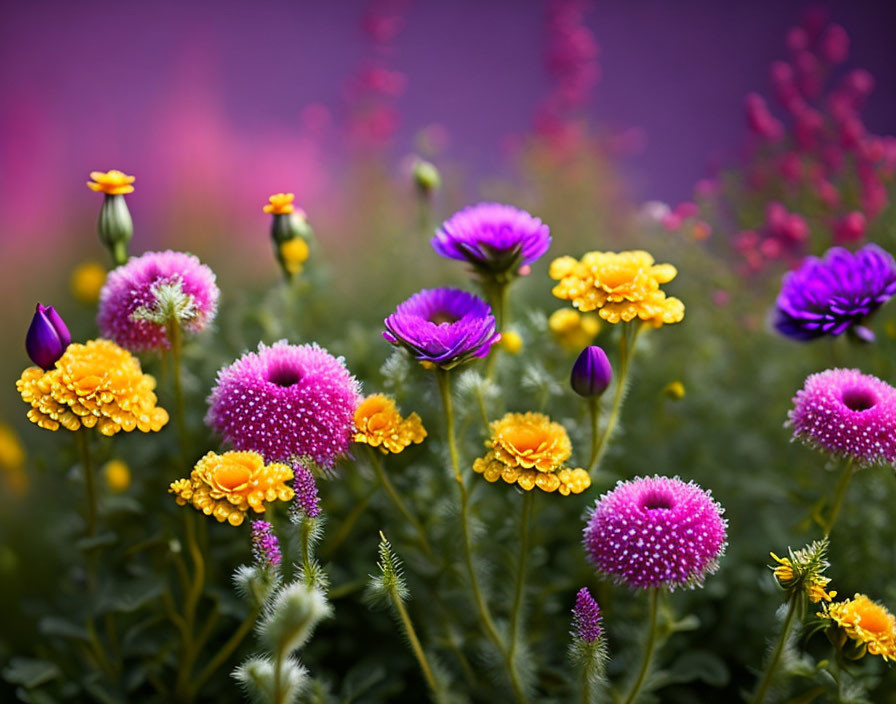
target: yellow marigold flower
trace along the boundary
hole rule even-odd
[[[678,274],[675,267],[668,264],[655,264],[653,257],[644,250],[618,252],[587,252],[580,261],[568,256],[560,257],[552,262],[549,272],[551,278],[560,282],[551,290],[556,297],[571,301],[574,307],[583,312],[597,311],[601,318],[613,324],[639,319],[657,325],[681,322],[684,315],[684,305],[679,299],[666,296],[659,286],[670,281]]]
[[[514,355],[518,354],[522,350],[523,344],[523,339],[519,333],[511,330],[503,333],[500,342],[501,348],[508,353]]]
[[[391,453],[396,454],[401,452],[412,443],[421,443],[427,434],[418,415],[414,412],[406,419],[402,418],[393,400],[382,394],[374,394],[364,399],[355,412],[354,421],[356,428],[355,441],[379,448],[385,454]]]
[[[189,478],[183,478],[171,483],[169,493],[175,494],[175,500],[181,506],[189,504],[206,515],[213,516],[220,522],[225,522],[238,527],[250,509],[257,513],[263,513],[266,509],[265,503],[278,500],[289,501],[294,497],[294,489],[284,483],[294,478],[294,471],[290,466],[279,463],[265,465],[263,457],[259,453],[230,451],[220,454],[209,452],[197,462]]]
[[[557,341],[566,348],[576,351],[580,351],[585,347],[590,345],[600,330],[601,324],[598,316],[591,313],[583,314],[576,310],[568,308],[563,308],[552,313],[548,320],[549,329]]]
[[[844,635],[855,642],[860,651],[859,658],[867,651],[873,655],[879,655],[885,660],[896,661],[896,618],[883,606],[871,600],[863,594],[856,594],[853,599],[831,604],[824,604],[821,616],[835,624]]]
[[[119,493],[124,491],[130,486],[131,480],[131,474],[129,466],[123,461],[119,459],[115,459],[106,463],[103,468],[103,475],[107,486],[112,492]]]
[[[73,270],[70,281],[70,289],[75,299],[86,305],[92,305],[98,303],[100,292],[106,280],[107,271],[102,265],[96,262],[84,262]]]
[[[22,495],[27,487],[27,476],[25,472],[25,450],[16,432],[8,425],[0,422],[0,471],[7,486],[15,494]]]
[[[295,237],[286,241],[279,245],[279,254],[284,268],[291,274],[297,274],[301,272],[304,263],[309,257],[309,249],[308,245],[304,239],[300,237]]]
[[[38,367],[30,367],[23,372],[16,385],[23,400],[31,406],[28,415],[29,420],[43,428],[55,431],[61,426],[72,431],[96,427],[104,435],[111,436],[122,430],[128,432],[138,429],[143,432],[158,431],[169,421],[168,413],[156,405],[157,399],[153,391],[156,384],[155,378],[142,372],[139,361],[128,352],[111,341],[99,339],[82,344],[71,343],[52,369],[46,372]]]
[[[294,193],[278,193],[269,196],[269,203],[262,208],[265,213],[276,215],[280,215],[293,213],[295,209],[293,202],[295,197]]]
[[[111,170],[107,172],[94,171],[89,174],[92,181],[87,181],[87,186],[92,190],[96,192],[102,192],[108,195],[120,195],[129,194],[134,191],[133,183],[136,177],[127,175],[118,170]]]
[[[516,484],[527,491],[536,487],[547,492],[559,491],[562,495],[577,494],[588,488],[591,482],[588,473],[581,469],[569,469],[562,466],[571,456],[571,445],[568,435],[562,425],[553,422],[543,414],[529,412],[524,414],[510,413],[491,423],[491,436],[485,445],[491,450],[482,458],[476,459],[473,466],[474,471],[483,475],[487,481],[496,482],[499,478],[510,484]]]

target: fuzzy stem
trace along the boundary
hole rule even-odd
[[[854,474],[853,459],[849,458],[846,462],[836,487],[835,494],[830,514],[827,520],[824,524],[824,536],[828,537],[831,533],[835,524],[841,509],[843,501],[853,474]]]
[[[633,704],[636,700],[648,675],[652,662],[657,639],[658,611],[660,588],[654,586],[649,593],[649,624],[641,668],[631,689],[625,700],[625,704]]]
[[[389,591],[415,656],[420,666],[428,685],[435,696],[436,701],[441,701],[440,690],[431,668],[428,660],[409,615],[393,583]]]
[[[301,541],[302,565],[303,577],[306,585],[310,588],[315,584],[314,570],[312,568],[312,524],[313,518],[306,517],[302,520],[300,533]]]
[[[526,492],[523,498],[520,522],[519,547],[519,559],[510,618],[510,630],[508,659],[513,660],[516,651],[518,635],[521,617],[521,610],[525,589],[526,567],[527,559],[530,548],[530,525],[534,510],[535,490],[531,490]]]
[[[752,700],[752,704],[762,704],[765,700],[767,692],[771,684],[793,624],[794,619],[798,610],[799,596],[795,593],[790,599],[784,622],[778,640],[771,656],[765,668],[756,692]]]

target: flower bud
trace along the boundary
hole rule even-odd
[[[611,365],[603,349],[598,346],[589,346],[583,350],[573,366],[570,381],[573,390],[578,394],[584,397],[600,396],[609,386],[613,377]]]
[[[133,235],[133,223],[130,213],[123,195],[105,194],[97,225],[97,229],[100,240],[109,251],[116,265],[126,264],[128,257],[127,246]]]
[[[441,184],[441,178],[438,169],[431,163],[424,160],[419,160],[414,164],[413,175],[413,180],[419,192],[423,195],[427,196],[438,190]]]
[[[35,364],[46,370],[53,368],[54,364],[63,354],[71,341],[71,336],[65,323],[52,306],[44,306],[38,303],[30,326],[27,333],[25,344],[28,355]]]

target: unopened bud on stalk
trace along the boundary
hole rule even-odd
[[[413,177],[414,183],[420,193],[425,196],[429,196],[441,187],[441,179],[440,174],[436,166],[427,161],[421,159],[416,161],[413,170]]]
[[[581,353],[573,366],[570,381],[573,390],[578,394],[584,397],[600,396],[609,386],[612,380],[612,368],[604,351],[598,346],[588,346]]]
[[[91,172],[88,186],[92,191],[105,193],[97,225],[97,229],[100,240],[110,253],[116,266],[128,262],[128,244],[133,235],[133,222],[125,200],[124,196],[134,191],[133,183],[135,178],[117,170],[112,170],[107,172]]]
[[[272,215],[271,234],[277,259],[286,278],[290,280],[301,271],[310,253],[308,242],[313,234],[304,212],[296,209],[293,202],[295,197],[293,193],[278,193],[270,196],[268,204],[263,207],[264,212]]]
[[[52,368],[71,342],[71,335],[65,323],[52,306],[44,306],[38,303],[30,326],[26,335],[26,350],[30,359],[44,370],[48,370]]]

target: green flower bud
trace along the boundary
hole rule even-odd
[[[128,256],[128,245],[133,235],[133,222],[124,195],[115,195],[105,194],[98,220],[97,229],[100,240],[110,253],[116,265],[121,265],[127,262]]]
[[[309,587],[301,582],[295,582],[286,586],[276,595],[259,627],[259,634],[272,651],[290,653],[302,647],[308,640],[318,622],[331,615],[332,609],[323,592],[316,587]]]
[[[438,169],[431,163],[421,159],[415,163],[413,171],[413,178],[415,185],[420,193],[427,196],[438,190],[441,184],[441,178]]]

